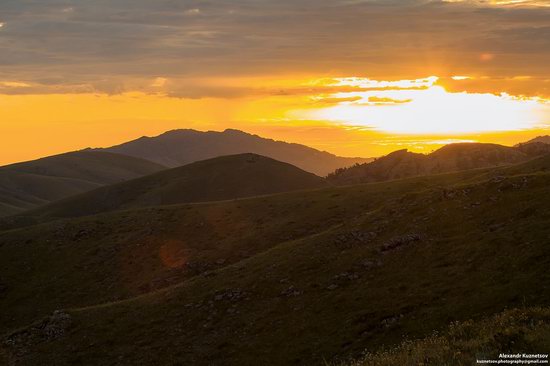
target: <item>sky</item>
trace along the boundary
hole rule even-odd
[[[177,127],[211,131],[235,128],[272,138],[301,143],[344,156],[377,156],[402,148],[427,153],[446,143],[466,141],[514,144],[550,132],[550,0],[208,0],[1,0],[0,11],[0,165],[88,147],[108,146],[145,135],[155,135]]]

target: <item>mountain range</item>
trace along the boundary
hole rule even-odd
[[[508,147],[496,144],[476,143],[460,143],[447,145],[427,155],[410,152],[406,149],[393,152],[370,163],[360,164],[347,168],[342,168],[329,175],[328,179],[331,183],[339,185],[378,182],[424,175],[437,174],[474,169],[503,166],[528,161],[534,157],[550,153],[550,145],[538,141],[521,144],[515,147]]]
[[[363,357],[365,349],[372,352],[401,344],[402,340],[432,336],[434,331],[466,332],[451,337],[481,337],[479,329],[468,326],[482,320],[483,333],[495,336],[483,344],[486,354],[502,351],[521,352],[536,339],[545,340],[545,311],[536,307],[550,305],[548,243],[550,235],[550,156],[543,156],[519,164],[351,186],[325,188],[217,202],[131,208],[83,217],[61,219],[0,231],[0,335],[0,363],[23,365],[115,364],[124,365],[159,365],[181,364],[204,365],[312,365]],[[475,354],[452,355],[433,341],[428,351],[442,357],[439,364],[451,364],[452,356],[470,361]],[[502,314],[498,323],[491,321],[493,314],[516,307],[516,322],[508,327],[510,317]],[[415,342],[417,357],[425,361],[427,352]],[[538,328],[520,328],[530,318]]]
[[[0,167],[0,217],[12,215],[103,186],[147,175],[164,169],[178,167],[198,161],[228,155],[247,153],[255,153],[291,164],[318,175],[325,175],[338,168],[373,160],[361,158],[343,158],[302,145],[271,140],[236,130],[227,130],[223,132],[201,132],[193,130],[173,130],[156,137],[145,137],[109,148],[101,149],[90,149],[53,156],[31,161]]]
[[[415,360],[437,364],[469,364],[475,360],[474,348],[490,353],[536,351],[548,340],[550,303],[548,239],[550,235],[550,145],[537,141],[510,147],[492,144],[452,144],[426,155],[400,150],[370,163],[344,168],[324,178],[282,161],[252,153],[220,156],[172,168],[139,157],[103,150],[87,150],[1,168],[5,187],[37,195],[41,186],[49,195],[0,220],[0,365],[178,365],[312,365],[326,363],[358,365],[387,366]],[[458,342],[461,354],[448,352],[450,342]],[[75,193],[67,198],[62,181]],[[364,359],[365,350],[377,353]]]
[[[193,163],[180,167],[166,170],[140,178],[117,184],[103,187],[58,201],[26,213],[31,216],[70,217],[83,216],[115,210],[196,202],[218,201],[300,190],[305,190],[326,187],[330,185],[322,178],[304,171],[292,165],[254,154],[244,154],[224,156]]]
[[[325,176],[336,169],[370,161],[370,158],[345,158],[321,151],[302,145],[268,139],[233,129],[227,129],[222,132],[210,131],[204,132],[187,129],[169,131],[156,137],[145,137],[103,150],[145,159],[169,167],[175,167],[220,156],[250,153],[261,155],[294,165],[304,170],[320,176]]]
[[[339,185],[382,181],[422,175],[449,172],[467,169],[499,166],[524,161],[550,152],[550,144],[544,143],[548,137],[543,136],[511,148],[493,144],[454,144],[446,146],[429,155],[412,153],[405,150],[398,151],[377,159],[343,158],[301,145],[266,139],[237,130],[226,130],[222,132],[201,132],[193,130],[173,130],[156,137],[145,137],[106,149],[88,149],[6,166],[0,168],[0,217],[12,215],[35,209],[53,202],[116,183],[134,179],[173,167],[220,156],[245,153],[254,153],[294,165],[306,171],[328,176],[329,183]],[[243,196],[235,193],[234,198]]]

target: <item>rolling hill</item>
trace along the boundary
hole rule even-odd
[[[526,142],[525,144],[532,143],[539,143],[550,144],[550,135],[546,135],[542,136],[539,136]]]
[[[373,159],[339,157],[330,153],[321,151],[302,145],[268,139],[246,133],[238,130],[228,129],[222,132],[210,131],[206,132],[187,129],[170,131],[155,137],[144,137],[116,146],[104,150],[153,161],[168,167],[176,167],[203,160],[225,155],[232,155],[244,153],[254,153],[292,164],[302,169],[320,176],[324,176],[338,168],[350,166],[356,163],[364,163]]]
[[[213,365],[307,365],[358,356],[366,349],[374,351],[412,339],[426,337],[456,321],[486,319],[507,308],[550,305],[548,240],[550,236],[550,157],[541,157],[518,165],[482,169],[346,187],[335,187],[230,201],[143,208],[51,222],[0,232],[0,335],[0,358],[18,365],[68,364],[143,365],[174,364]]]
[[[330,182],[341,185],[384,181],[409,177],[460,171],[471,169],[494,167],[513,164],[529,160],[534,156],[550,152],[545,149],[537,149],[527,145],[522,152],[520,148],[515,148],[494,144],[470,143],[460,143],[447,145],[428,155],[409,152],[405,149],[394,152],[369,163],[357,165],[347,168],[339,169],[327,177]]]
[[[150,175],[110,186],[105,186],[89,192],[62,200],[26,213],[27,216],[71,217],[89,215],[114,210],[184,203],[225,200],[299,190],[327,187],[328,183],[322,178],[297,168],[292,165],[254,154],[240,154],[238,155],[224,156],[193,163],[182,167],[166,170]]]
[[[0,167],[0,217],[18,213],[38,206],[105,185],[115,183],[149,174],[165,169],[163,166],[142,159],[108,152],[78,151],[44,158],[32,161]]]

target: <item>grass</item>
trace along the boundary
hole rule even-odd
[[[367,354],[361,359],[347,363],[341,363],[340,366],[414,366],[423,365],[452,366],[474,365],[479,360],[498,360],[501,353],[510,354],[534,354],[547,353],[550,348],[550,308],[544,307],[540,308],[524,308],[509,310],[479,321],[470,320],[451,324],[449,328],[441,334],[437,333],[424,339],[413,341],[407,341],[393,349],[372,354]]]
[[[224,200],[325,187],[330,186],[324,179],[288,164],[254,154],[241,154],[215,158],[160,172],[136,179],[104,187],[56,202],[25,214],[46,217],[66,217],[85,216],[110,211],[143,207],[186,203]]]
[[[272,365],[313,364],[359,356],[366,350],[374,351],[401,344],[404,339],[421,339],[447,327],[450,322],[482,319],[511,307],[550,305],[548,241],[550,237],[550,174],[546,173],[550,160],[545,158],[517,167],[473,171],[358,186],[334,188],[233,201],[123,211],[76,219],[59,220],[0,233],[0,281],[8,289],[0,295],[0,320],[7,340],[11,332],[63,308],[72,316],[72,324],[63,337],[26,345],[29,351],[16,357],[22,365],[117,364],[139,365],[174,364]],[[13,349],[4,345],[4,353],[13,356]],[[402,243],[389,251],[387,243]],[[198,263],[197,267],[188,268],[184,263]]]
[[[107,152],[78,151],[49,157],[32,161],[0,167],[0,216],[6,216],[22,212],[59,199],[87,191],[101,186],[139,177],[164,169],[161,165],[140,159]]]

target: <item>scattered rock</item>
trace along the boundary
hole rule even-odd
[[[240,289],[228,289],[221,291],[217,292],[214,296],[214,300],[217,301],[240,301],[247,297],[247,293]]]
[[[365,260],[361,262],[361,266],[363,269],[368,270],[382,266],[382,261],[378,260],[377,261],[369,260]]]
[[[73,235],[72,240],[75,241],[79,241],[91,236],[91,235],[93,231],[91,230],[85,229],[81,229]]]
[[[388,328],[398,323],[404,316],[403,314],[400,314],[398,315],[386,318],[381,321],[382,326]]]
[[[335,281],[336,280],[343,281],[341,280],[348,281],[352,281],[358,279],[360,276],[356,273],[350,272],[352,273],[346,272],[334,276]]]
[[[49,317],[27,328],[20,330],[9,335],[4,339],[3,344],[14,356],[22,356],[30,352],[32,348],[38,344],[54,340],[63,337],[71,325],[72,323],[72,317],[67,313],[61,310],[57,310]]]
[[[303,294],[303,291],[297,289],[293,286],[291,286],[281,292],[280,296],[289,297],[295,297],[299,296]]]
[[[211,263],[196,261],[197,262],[191,261],[185,263],[185,270],[189,271],[192,274],[204,274],[208,272],[214,267]]]
[[[327,289],[331,291],[332,291],[338,288],[339,286],[336,284],[332,284],[328,286]]]
[[[367,232],[356,230],[345,233],[338,234],[334,239],[334,243],[339,246],[351,247],[355,244],[365,244],[370,242],[377,237],[377,232]]]
[[[416,234],[408,234],[401,236],[395,237],[383,244],[381,251],[384,252],[394,251],[395,250],[408,245],[414,242],[420,241],[421,239],[420,235]]]
[[[444,189],[442,193],[442,197],[445,199],[454,199],[458,194],[458,192],[454,190],[450,189]]]

